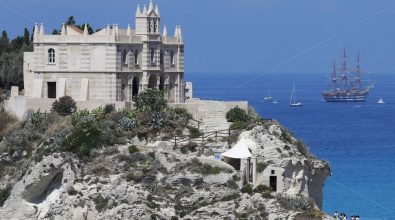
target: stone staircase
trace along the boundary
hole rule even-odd
[[[202,123],[200,130],[207,132],[211,131],[224,130],[229,128],[229,124],[226,119],[226,106],[221,102],[214,102],[210,103],[212,104],[199,106],[200,120]]]
[[[211,112],[205,112],[203,113],[201,130],[205,131],[209,131],[224,130],[229,128],[229,124],[224,115],[227,114],[221,111],[213,111]]]

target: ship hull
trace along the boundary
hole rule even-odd
[[[323,95],[324,100],[327,102],[363,102],[366,100],[367,96],[368,95]]]

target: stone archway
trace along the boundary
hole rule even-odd
[[[151,89],[156,89],[157,87],[157,79],[156,75],[152,74],[149,78],[148,84],[148,88]]]
[[[134,97],[138,95],[139,91],[139,81],[138,77],[134,77],[132,83],[132,96]]]

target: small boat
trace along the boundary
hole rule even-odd
[[[278,102],[279,101],[275,100],[274,99],[273,104],[278,104]]]
[[[293,85],[293,89],[291,95],[290,103],[290,107],[301,107],[304,105],[301,102],[297,101],[296,102],[296,97],[295,82]]]
[[[384,100],[382,99],[384,98],[380,98],[377,103],[380,104],[385,104]]]
[[[268,96],[264,97],[264,100],[270,100],[274,97],[271,96],[271,85],[269,84],[268,92]]]

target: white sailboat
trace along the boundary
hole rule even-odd
[[[380,104],[385,104],[384,100],[382,99],[384,98],[380,98],[377,103]]]
[[[290,103],[290,107],[301,107],[304,105],[300,102],[296,101],[296,97],[295,82],[293,85],[293,89],[291,94]]]
[[[264,100],[270,100],[274,97],[271,96],[271,84],[269,84],[268,92],[268,96],[264,97]]]

